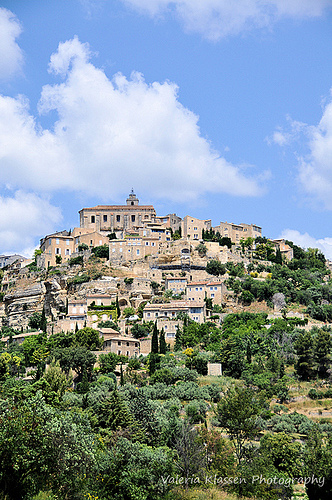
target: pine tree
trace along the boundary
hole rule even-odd
[[[159,354],[157,353],[159,352],[158,345],[158,337],[157,320],[154,325],[152,338],[151,345],[151,353]]]
[[[166,354],[166,350],[167,346],[166,345],[164,329],[162,328],[160,333],[159,344],[159,350],[160,354]]]

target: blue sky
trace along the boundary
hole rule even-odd
[[[331,97],[332,77],[332,0],[152,0],[9,0],[2,0],[0,13],[0,253],[18,252],[29,256],[44,234],[78,225],[78,209],[97,204],[123,203],[132,186],[143,203],[153,203],[159,215],[170,213],[208,218],[216,225],[221,221],[254,223],[262,226],[264,236],[274,238],[283,236],[302,246],[318,246],[332,259],[332,101]]]

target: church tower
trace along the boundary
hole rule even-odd
[[[127,205],[130,206],[137,206],[139,204],[139,200],[136,196],[133,189],[132,189],[126,201]]]

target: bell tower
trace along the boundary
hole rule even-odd
[[[139,204],[139,200],[134,192],[133,187],[126,201],[127,205],[130,206],[137,206]]]

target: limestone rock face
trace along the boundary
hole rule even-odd
[[[66,308],[66,303],[67,293],[65,288],[62,287],[63,283],[59,282],[55,279],[51,279],[44,282],[45,289],[46,289],[44,297],[44,304],[46,316],[52,315],[54,319],[57,319],[59,314],[64,313]]]
[[[14,291],[5,295],[4,300],[6,318],[5,323],[9,326],[18,329],[22,327],[25,328],[28,326],[29,318],[32,313],[36,311],[41,312],[43,308],[44,298],[46,292],[46,288],[43,282],[38,282],[21,288],[18,288]]]

